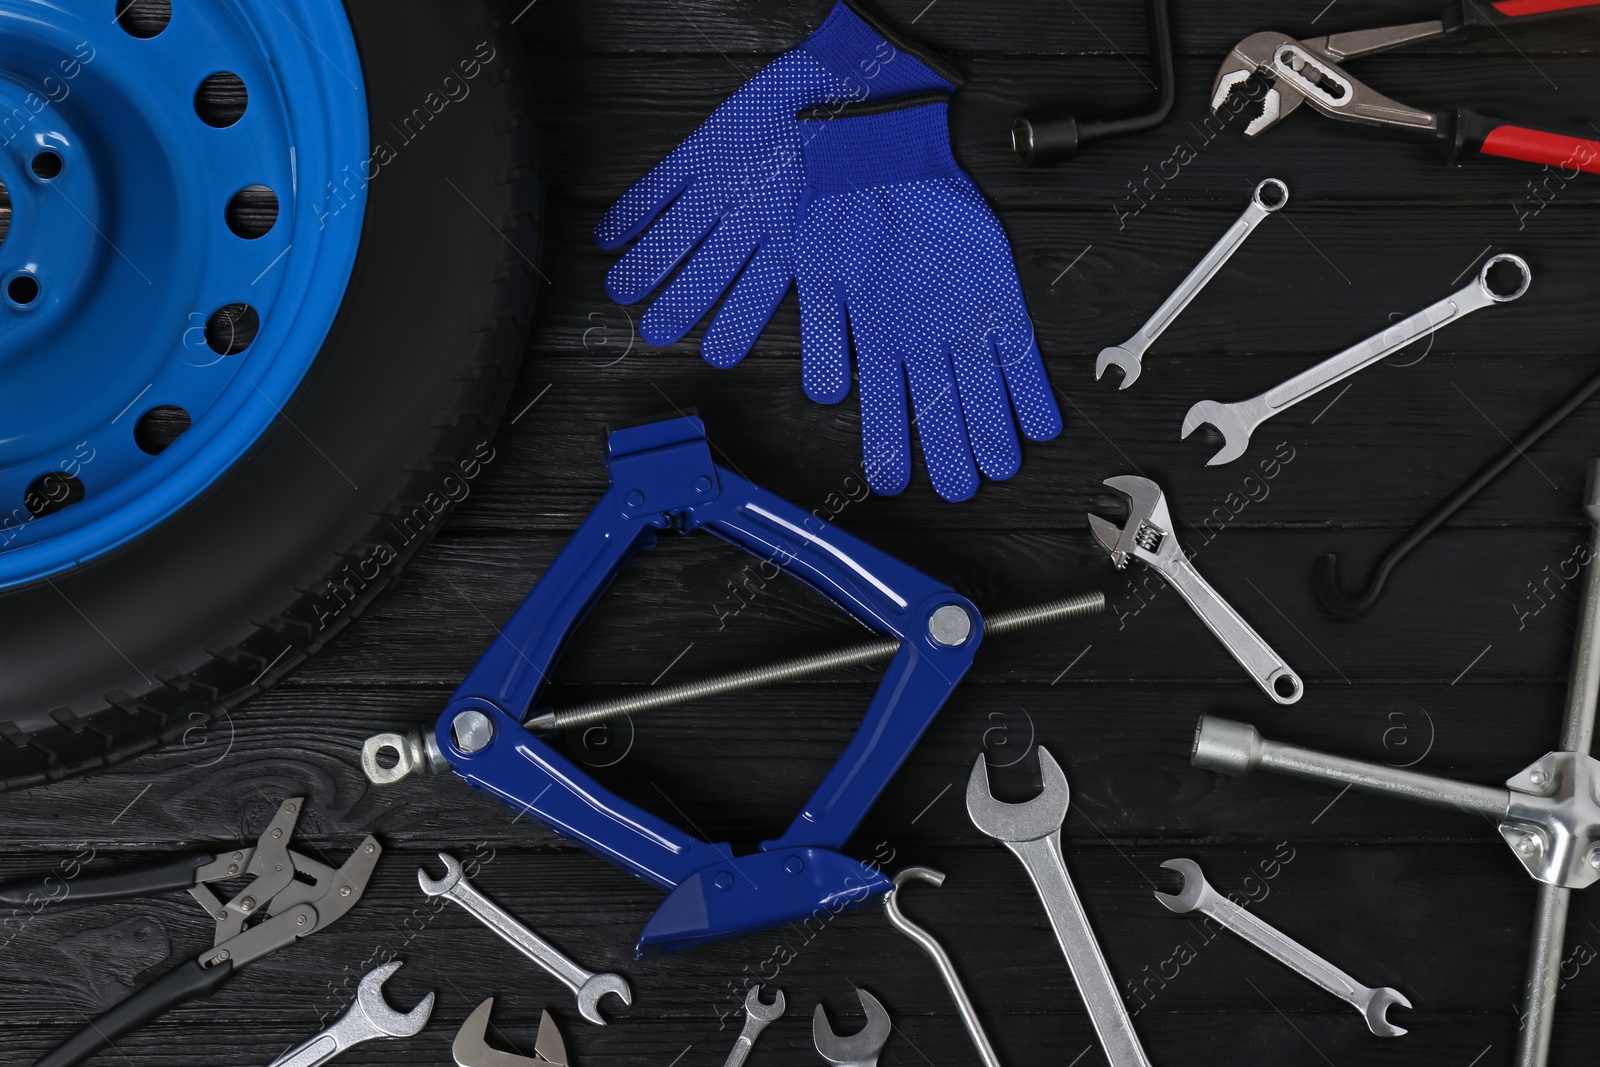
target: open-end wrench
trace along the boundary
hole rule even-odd
[[[1042,745],[1038,751],[1043,790],[1037,798],[1019,805],[997,801],[990,792],[985,755],[978,755],[967,788],[967,809],[978,830],[1004,843],[1023,863],[1040,896],[1104,1052],[1112,1067],[1150,1067],[1119,992],[1066,868],[1061,849],[1061,828],[1069,807],[1070,792],[1066,778],[1051,754]]]
[[[1385,1019],[1390,1005],[1412,1006],[1405,996],[1391,987],[1369,988],[1232,901],[1219,894],[1209,885],[1197,864],[1187,858],[1164,861],[1162,867],[1179,873],[1183,879],[1182,891],[1172,895],[1157,890],[1154,895],[1160,903],[1175,913],[1201,912],[1330,993],[1355,1007],[1363,1016],[1372,1033],[1381,1037],[1398,1037],[1408,1032]]]
[[[904,869],[893,877],[895,889],[884,896],[885,909],[892,925],[911,939],[934,960],[956,1004],[962,1019],[985,1067],[1000,1067],[998,1059],[951,959],[940,943],[928,932],[907,918],[900,909],[899,899],[903,886],[910,882],[921,881],[937,886],[943,885],[946,875],[936,870],[921,866]]]
[[[1208,467],[1224,464],[1241,457],[1248,448],[1253,430],[1263,422],[1319,392],[1477,310],[1519,299],[1528,289],[1532,279],[1531,269],[1521,257],[1502,253],[1487,260],[1477,277],[1463,289],[1252,399],[1227,404],[1205,399],[1192,406],[1183,421],[1181,437],[1186,438],[1205,423],[1221,432],[1225,444],[1207,463]],[[1502,263],[1511,263],[1521,273],[1521,282],[1513,292],[1502,294],[1491,288],[1487,277],[1492,269]]]
[[[867,990],[856,988],[858,997],[867,1019],[866,1025],[856,1034],[844,1038],[834,1033],[821,1003],[816,1006],[813,1016],[813,1039],[818,1052],[829,1063],[837,1067],[877,1067],[878,1058],[891,1032],[892,1024],[886,1009]]]
[[[738,1038],[725,1063],[725,1067],[741,1067],[751,1051],[756,1040],[764,1028],[783,1015],[786,1009],[786,1000],[782,990],[774,989],[774,1000],[769,1004],[761,1000],[762,985],[756,984],[749,989],[744,1005],[745,1022]]]
[[[1281,705],[1294,704],[1304,692],[1302,680],[1233,608],[1205,581],[1183,552],[1174,533],[1174,527],[1162,490],[1151,480],[1136,476],[1117,476],[1103,483],[1129,497],[1129,516],[1122,528],[1092,513],[1088,518],[1091,530],[1119,569],[1125,568],[1130,557],[1137,558],[1157,571],[1176,590],[1271,699]]]
[[[1099,354],[1096,365],[1096,380],[1101,379],[1109,366],[1119,367],[1123,377],[1118,389],[1128,389],[1141,376],[1143,355],[1209,283],[1264,220],[1288,204],[1289,194],[1286,183],[1274,178],[1263,181],[1255,187],[1250,204],[1242,215],[1136,334],[1123,344],[1105,348]],[[1263,194],[1270,189],[1275,193],[1271,201]]]
[[[388,1005],[382,993],[382,984],[401,967],[402,961],[394,960],[367,973],[359,983],[355,1001],[335,1023],[304,1043],[274,1060],[270,1067],[316,1067],[331,1060],[354,1046],[374,1039],[412,1037],[423,1029],[431,1016],[435,995],[431,992],[408,1013],[397,1012]]]
[[[585,1019],[600,1025],[607,1023],[598,1009],[599,998],[608,993],[614,993],[627,1005],[631,1005],[631,988],[621,976],[609,973],[596,974],[580,966],[478,891],[466,878],[461,863],[447,853],[438,853],[446,868],[445,878],[435,880],[424,869],[418,868],[418,884],[429,897],[444,896],[460,905],[491,930],[566,985],[576,994],[578,1010]]]

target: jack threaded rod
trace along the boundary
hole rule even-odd
[[[551,732],[583,727],[638,712],[689,702],[715,695],[767,687],[836,670],[890,659],[900,647],[899,639],[882,638],[852,646],[738,671],[613,699],[589,702],[562,709],[546,710],[525,721],[525,727],[536,732]],[[1099,613],[1105,609],[1105,594],[1093,592],[999,613],[984,619],[985,636],[999,636],[1070,618]]]

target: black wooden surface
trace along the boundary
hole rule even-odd
[[[791,299],[744,366],[712,371],[689,342],[658,352],[633,339],[638,311],[609,304],[589,230],[601,210],[751,74],[823,17],[827,0],[537,0],[519,17],[537,66],[551,220],[540,318],[495,459],[414,570],[314,663],[232,720],[193,730],[185,745],[83,779],[0,797],[0,877],[91,855],[99,864],[256,835],[283,796],[308,796],[299,844],[336,861],[370,830],[388,849],[366,900],[332,930],[256,964],[213,999],[172,1012],[95,1061],[136,1065],[264,1063],[342,1012],[360,975],[387,957],[407,961],[387,989],[397,1007],[437,989],[436,1021],[418,1038],[357,1048],[348,1063],[444,1064],[458,1022],[493,994],[498,1042],[529,1054],[540,1007],[553,1010],[577,1067],[622,1063],[716,1067],[732,1047],[745,983],[765,979],[785,989],[791,1009],[757,1044],[754,1066],[815,1062],[808,1014],[821,999],[845,1029],[858,1017],[850,985],[873,990],[896,1019],[883,1064],[972,1064],[976,1057],[931,964],[872,907],[815,930],[784,929],[639,963],[628,957],[658,893],[445,777],[370,789],[355,762],[363,737],[427,722],[604,488],[600,426],[696,406],[726,463],[996,608],[1104,588],[1114,608],[1097,619],[993,643],[858,833],[855,855],[948,871],[946,887],[910,890],[905,907],[950,947],[1005,1064],[1104,1062],[1040,907],[1017,862],[968,823],[960,790],[975,753],[987,747],[1003,795],[1030,794],[1036,744],[1048,744],[1073,782],[1066,857],[1155,1064],[1496,1064],[1510,1062],[1535,888],[1485,821],[1266,775],[1229,781],[1187,767],[1193,722],[1205,711],[1250,720],[1273,737],[1493,784],[1553,747],[1566,678],[1576,591],[1556,578],[1585,536],[1576,507],[1587,465],[1600,449],[1600,407],[1588,406],[1509,471],[1396,574],[1380,607],[1357,625],[1330,621],[1311,598],[1312,559],[1339,550],[1354,581],[1395,538],[1593,370],[1600,317],[1600,185],[1501,160],[1449,171],[1413,140],[1297,114],[1254,144],[1202,126],[1211,75],[1231,44],[1261,28],[1306,35],[1431,17],[1431,2],[1177,0],[1180,107],[1158,132],[1097,146],[1070,166],[1024,172],[1008,157],[1004,132],[1018,107],[1071,98],[1088,114],[1142,105],[1143,7],[1128,0],[880,0],[890,21],[955,58],[969,78],[953,112],[959,154],[1005,221],[1068,427],[1059,441],[1029,447],[1021,474],[956,507],[939,502],[920,473],[899,499],[850,499],[859,454],[856,400],[824,409],[799,392],[798,319]],[[847,738],[874,682],[863,672],[652,715],[569,743],[606,783],[666,815],[676,806],[704,835],[746,847],[785,824]],[[831,646],[860,632],[817,596],[786,583],[735,599],[744,558],[699,538],[670,541],[638,560],[587,623],[556,679],[557,704]],[[185,896],[9,915],[0,938],[0,1060],[25,1064],[140,981],[206,944],[208,926]],[[1579,133],[1600,117],[1600,31],[1584,20],[1361,61],[1372,85],[1420,106],[1477,105]],[[1177,436],[1192,401],[1242,399],[1445,294],[1488,253],[1520,252],[1537,275],[1525,300],[1477,316],[1263,427],[1244,461],[1207,470],[1211,445]],[[1116,574],[1087,535],[1084,513],[1113,506],[1099,481],[1136,470],[1162,483],[1201,569],[1304,675],[1308,695],[1291,709],[1270,706],[1176,597],[1138,573]],[[1196,858],[1213,881],[1369,984],[1398,986],[1416,1003],[1400,1040],[1372,1038],[1355,1013],[1242,943],[1166,913],[1150,896],[1171,856]],[[587,965],[628,975],[636,1000],[601,1029],[580,1020],[567,993],[456,909],[429,905],[413,871],[441,848],[478,861],[480,886]],[[1093,354],[1133,332],[1239,212],[1253,183],[1270,175],[1289,182],[1294,202],[1264,227],[1160,343],[1132,391],[1092,380]],[[1600,1031],[1600,904],[1575,895],[1552,1064],[1589,1063]],[[1144,196],[1132,192],[1182,144],[1196,156]]]

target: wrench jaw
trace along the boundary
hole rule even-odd
[[[505,1052],[490,1047],[487,1042],[487,1030],[495,998],[491,997],[482,1002],[463,1022],[453,1041],[451,1051],[454,1062],[460,1067],[535,1067],[545,1061]]]
[[[1142,371],[1142,362],[1140,357],[1122,345],[1106,347],[1099,354],[1096,364],[1096,381],[1101,380],[1108,369],[1114,366],[1122,373],[1122,379],[1118,386],[1120,390],[1126,390],[1138,380]]]
[[[429,876],[424,868],[418,868],[417,875],[420,888],[429,897],[435,897],[447,894],[462,880],[464,873],[463,865],[449,854],[441,852],[438,856],[446,868],[446,876],[441,879],[434,879]]]
[[[430,1019],[436,995],[430,991],[410,1012],[400,1013],[390,1007],[382,992],[382,986],[401,966],[403,961],[394,960],[371,971],[359,982],[356,1002],[361,1012],[374,1028],[384,1036],[392,1038],[406,1038],[420,1033]]]
[[[1163,868],[1177,872],[1183,878],[1183,886],[1179,893],[1171,894],[1158,890],[1154,894],[1158,902],[1174,913],[1183,914],[1195,911],[1201,904],[1209,887],[1198,865],[1190,859],[1171,859],[1160,864]]]
[[[1232,406],[1209,400],[1203,400],[1192,406],[1184,419],[1180,439],[1186,439],[1202,425],[1210,425],[1223,435],[1224,446],[1207,462],[1207,466],[1220,466],[1237,460],[1248,450],[1253,426],[1246,426]]]
[[[631,989],[624,979],[613,973],[597,973],[588,979],[579,989],[576,996],[578,1009],[582,1017],[596,1025],[606,1025],[607,1020],[599,1012],[599,1001],[605,994],[616,994],[626,1006],[631,1006]]]
[[[786,1012],[786,999],[782,990],[774,988],[774,997],[771,1003],[762,1002],[761,995],[763,988],[759,983],[751,987],[745,1000],[744,1008],[747,1018],[764,1027],[779,1019]]]
[[[1151,480],[1136,476],[1117,476],[1106,480],[1103,484],[1127,497],[1129,501],[1129,516],[1120,527],[1098,516],[1088,515],[1090,527],[1096,538],[1107,550],[1118,569],[1124,569],[1129,558],[1134,557],[1157,567],[1179,551],[1172,529],[1170,512],[1160,487]]]
[[[1049,751],[1042,746],[1038,749],[1042,791],[1032,800],[1017,804],[1005,803],[994,798],[990,789],[985,755],[980,753],[975,762],[967,790],[967,805],[969,816],[977,828],[987,836],[1006,843],[1020,843],[1047,838],[1060,830],[1070,805],[1070,791],[1066,777]]]
[[[813,1016],[813,1039],[818,1052],[823,1058],[836,1067],[874,1067],[891,1031],[891,1018],[879,1001],[864,989],[856,988],[857,995],[867,1019],[865,1027],[854,1035],[842,1037],[834,1033],[822,1003],[816,1006]]]
[[[1380,1037],[1396,1037],[1404,1035],[1409,1031],[1388,1021],[1385,1015],[1389,1007],[1396,1004],[1407,1009],[1413,1008],[1411,1004],[1405,996],[1393,988],[1382,987],[1372,990],[1372,995],[1363,1010],[1364,1018],[1373,1034]]]

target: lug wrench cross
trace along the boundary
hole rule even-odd
[[[1265,740],[1253,726],[1203,715],[1197,729],[1191,761],[1198,768],[1239,776],[1259,769],[1396,796],[1428,804],[1479,813],[1491,818],[1529,874],[1540,883],[1524,991],[1524,1021],[1518,1034],[1517,1067],[1545,1067],[1548,1057],[1571,892],[1600,881],[1600,763],[1590,755],[1600,692],[1600,562],[1590,562],[1584,590],[1559,750],[1546,755],[1506,781],[1506,788],[1467,783]],[[1592,468],[1585,499],[1585,512],[1592,526],[1591,560],[1600,557],[1600,463]]]

